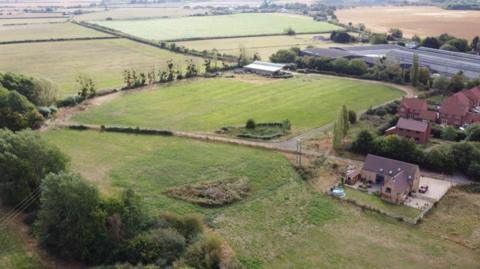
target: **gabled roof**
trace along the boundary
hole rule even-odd
[[[398,128],[403,129],[420,132],[426,132],[428,129],[428,123],[420,121],[409,119],[404,118],[400,118],[397,123],[396,126]]]
[[[408,191],[410,186],[409,184],[409,180],[404,171],[400,171],[392,180],[394,189],[395,190],[398,192],[403,192]]]
[[[417,98],[410,98],[404,97],[401,102],[400,105],[408,109],[423,110],[427,110],[428,108],[428,106],[426,100]]]
[[[462,91],[472,102],[476,103],[480,102],[480,87],[476,87],[471,89]]]
[[[405,176],[408,180],[414,180],[415,174],[419,169],[418,165],[408,163],[391,159],[386,158],[370,154],[368,154],[364,162],[363,170],[374,172],[377,174],[385,175],[393,177],[401,172],[403,172]]]
[[[422,110],[419,115],[419,118],[423,120],[434,121],[436,121],[438,117],[438,113],[435,111]]]
[[[444,100],[441,106],[440,111],[441,113],[450,114],[461,116],[465,116],[468,112],[471,106],[472,106],[472,102],[463,91],[455,94],[451,96]]]

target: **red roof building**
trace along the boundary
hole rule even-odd
[[[473,110],[480,105],[480,87],[476,87],[468,90],[464,90],[453,95],[449,97],[444,100],[439,111],[439,117],[442,124],[453,125],[459,127],[465,124],[469,124],[477,122],[480,122],[480,118],[479,113]]]
[[[431,132],[431,128],[429,123],[424,121],[419,121],[411,119],[400,118],[397,123],[396,126],[392,127],[386,131],[386,135],[396,135],[407,138],[415,140],[418,144],[424,144],[428,142]]]
[[[397,114],[400,117],[408,119],[423,120],[431,122],[436,122],[438,118],[438,113],[434,111],[429,111],[428,106],[426,100],[417,98],[406,98],[404,97],[401,102],[398,109]]]

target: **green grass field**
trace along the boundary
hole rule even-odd
[[[323,22],[318,22],[309,17],[303,16],[272,13],[244,13],[240,14],[215,16],[198,16],[162,19],[142,20],[134,20],[92,21],[102,26],[114,29],[133,35],[148,39],[157,40],[173,40],[187,38],[222,37],[272,34],[279,34],[284,33],[287,28],[291,27],[298,33],[305,33],[328,32],[333,30],[340,29],[340,27]]]
[[[218,52],[238,56],[240,52],[240,48],[246,48],[248,54],[252,56],[257,53],[261,58],[263,60],[268,60],[271,55],[281,49],[287,49],[293,47],[298,47],[303,49],[309,46],[322,47],[331,47],[352,46],[352,44],[342,44],[338,43],[313,40],[314,34],[303,34],[305,35],[286,36],[288,35],[276,36],[254,37],[233,38],[217,39],[189,41],[177,42],[175,44],[202,51],[216,49]],[[318,34],[328,38],[329,34]]]
[[[51,24],[47,23],[41,24],[10,25],[4,25],[0,26],[0,41],[9,41],[47,39],[58,38],[72,38],[97,37],[110,36],[110,35],[73,24],[71,23],[55,23]],[[3,51],[3,47],[1,47]]]
[[[0,72],[11,71],[44,78],[51,80],[59,86],[61,95],[69,95],[76,94],[76,77],[80,74],[85,74],[93,78],[98,89],[124,86],[122,74],[124,69],[132,68],[145,71],[149,70],[153,67],[164,67],[167,60],[172,59],[178,66],[185,66],[188,59],[193,59],[200,63],[204,61],[199,58],[193,58],[152,47],[124,39],[114,39],[110,40],[98,40],[24,44],[4,45],[0,46]]]
[[[91,181],[100,186],[104,194],[111,194],[124,187],[133,187],[153,211],[196,212],[205,215],[231,246],[240,260],[249,268],[429,268],[478,268],[480,257],[477,252],[443,239],[426,231],[374,214],[363,212],[354,207],[314,192],[311,187],[299,178],[285,157],[272,152],[223,144],[216,144],[170,137],[148,136],[65,130],[51,130],[42,134],[45,138],[58,146],[72,158],[72,169],[78,171]],[[163,192],[166,188],[192,182],[217,179],[231,176],[248,178],[253,190],[249,197],[228,207],[213,209],[206,209],[166,197]]]
[[[110,18],[114,20],[131,19],[145,19],[154,18],[175,17],[179,17],[205,13],[208,10],[204,9],[188,9],[181,7],[165,7],[161,8],[149,7],[137,7],[133,8],[115,8],[103,11],[88,13],[83,14],[75,16],[75,19],[81,21],[104,20]]]
[[[336,117],[339,107],[345,104],[351,109],[359,111],[399,97],[404,93],[400,91],[386,86],[353,80],[321,76],[299,76],[293,79],[281,80],[270,80],[265,84],[260,85],[234,79],[214,79],[178,82],[168,86],[161,86],[156,90],[146,92],[127,94],[103,105],[76,115],[73,120],[82,123],[147,127],[189,131],[214,131],[226,125],[236,126],[244,124],[251,117],[258,122],[276,122],[288,119],[292,122],[293,133],[303,130],[321,126],[332,121]]]

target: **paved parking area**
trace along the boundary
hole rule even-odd
[[[411,207],[422,209],[427,207],[441,199],[454,184],[454,183],[449,181],[436,179],[428,177],[420,177],[420,186],[428,186],[428,191],[423,194],[418,192],[413,195],[413,197],[409,197],[404,204]]]

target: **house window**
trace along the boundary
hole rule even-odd
[[[388,186],[385,190],[386,193],[391,193],[391,188],[389,187]]]

